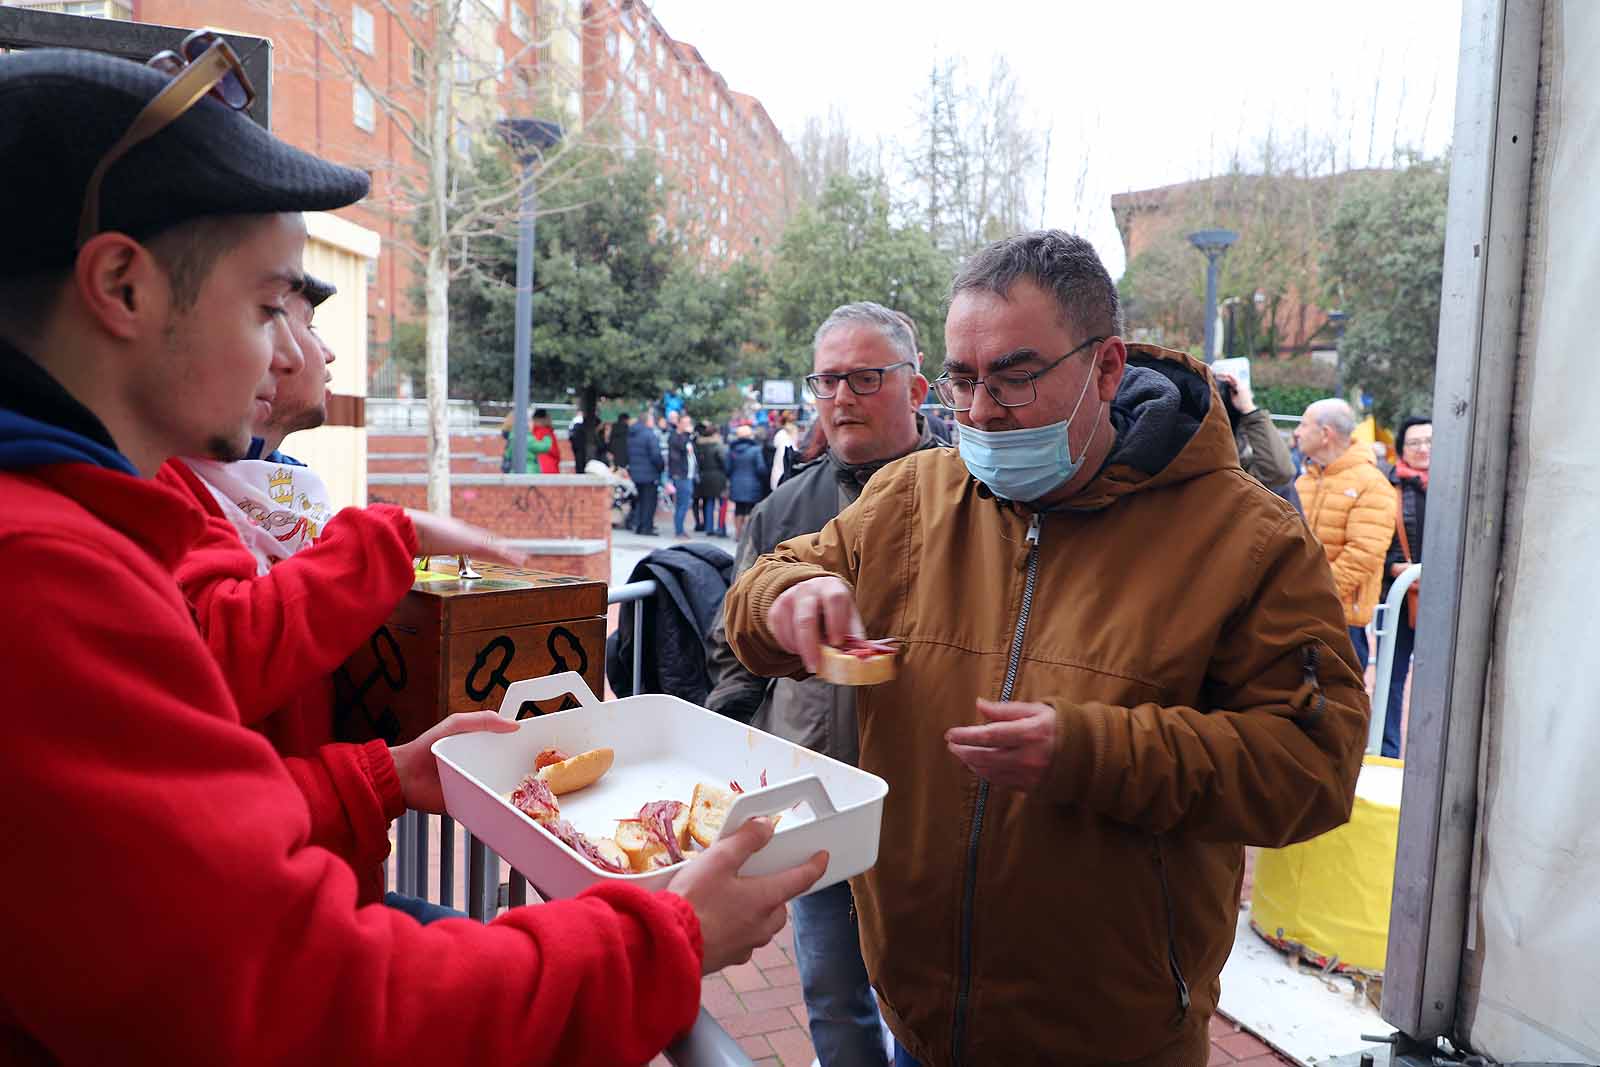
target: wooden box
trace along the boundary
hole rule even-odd
[[[363,741],[380,738],[392,745],[412,740],[440,720],[457,712],[497,708],[511,682],[569,671],[580,673],[595,692],[603,691],[607,584],[592,579],[474,562],[479,579],[460,579],[453,558],[436,557],[383,626],[334,675],[335,733],[341,741]],[[530,706],[520,710],[518,718],[577,705],[569,697],[548,707]]]

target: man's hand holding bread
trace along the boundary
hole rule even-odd
[[[1029,791],[1041,785],[1054,757],[1057,717],[1055,709],[1042,703],[976,701],[980,724],[947,730],[945,739],[950,752],[977,776],[1000,788]],[[865,633],[851,587],[836,576],[821,576],[798,583],[777,596],[768,612],[767,624],[779,645],[800,657],[807,670],[817,674],[823,657],[823,646],[839,646]]]

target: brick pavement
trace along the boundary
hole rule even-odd
[[[794,962],[792,928],[786,927],[772,943],[757,950],[750,963],[730,967],[703,980],[702,1005],[720,1022],[760,1067],[807,1067],[815,1056],[809,1037],[804,1006]],[[1208,1067],[1239,1064],[1249,1067],[1278,1067],[1295,1062],[1284,1057],[1225,1017],[1211,1019],[1211,1051]],[[668,1067],[665,1057],[658,1057],[650,1067]]]

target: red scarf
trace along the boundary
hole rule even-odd
[[[1427,491],[1428,485],[1429,471],[1414,468],[1405,463],[1403,459],[1396,462],[1395,468],[1396,474],[1401,477],[1419,480],[1425,493]]]

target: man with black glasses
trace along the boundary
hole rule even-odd
[[[930,387],[920,372],[913,336],[900,314],[873,302],[841,305],[819,326],[814,338],[814,372],[806,378],[830,451],[800,468],[756,507],[740,535],[735,573],[747,571],[758,558],[789,538],[817,532],[860,495],[863,488],[880,469],[911,452],[937,445],[918,410]],[[792,902],[796,954],[815,1048],[822,1067],[883,1066],[886,1058],[877,1009],[861,957],[849,886],[840,884]],[[720,623],[711,631],[708,668],[714,687],[707,706],[852,765],[857,759],[857,729],[853,691],[814,679],[773,681],[750,674],[733,656]]]
[[[251,97],[237,58],[216,35],[195,38],[162,70],[88,53],[44,51],[0,56],[0,558],[15,587],[0,618],[0,675],[5,685],[0,801],[6,809],[7,922],[0,971],[0,1060],[31,1063],[643,1064],[695,1021],[703,973],[747,957],[784,924],[784,902],[820,877],[826,857],[766,878],[738,878],[738,868],[772,833],[760,824],[718,843],[658,894],[615,886],[505,914],[487,927],[457,919],[425,927],[393,908],[357,906],[357,882],[340,846],[396,814],[402,797],[392,764],[363,804],[309,805],[313,792],[353,801],[372,790],[327,764],[299,763],[304,781],[264,738],[244,728],[223,675],[205,647],[172,573],[205,524],[195,500],[152,479],[172,455],[239,459],[282,378],[305,362],[284,320],[291,295],[303,285],[304,211],[342,208],[367,194],[366,176],[290,148],[237,113]]]
[[[934,388],[957,415],[958,450],[925,450],[877,474],[856,502],[815,535],[792,539],[755,563],[729,590],[724,617],[733,651],[754,674],[803,679],[817,667],[820,648],[852,635],[900,639],[897,678],[857,692],[861,767],[889,781],[877,866],[853,882],[865,961],[897,1043],[896,1063],[1204,1065],[1222,966],[1233,943],[1245,844],[1280,845],[1321,833],[1347,820],[1366,736],[1367,703],[1324,556],[1293,509],[1240,469],[1230,426],[1205,366],[1180,353],[1122,342],[1117,290],[1087,241],[1055,230],[1006,239],[973,255],[955,280],[946,324],[947,362]]]

